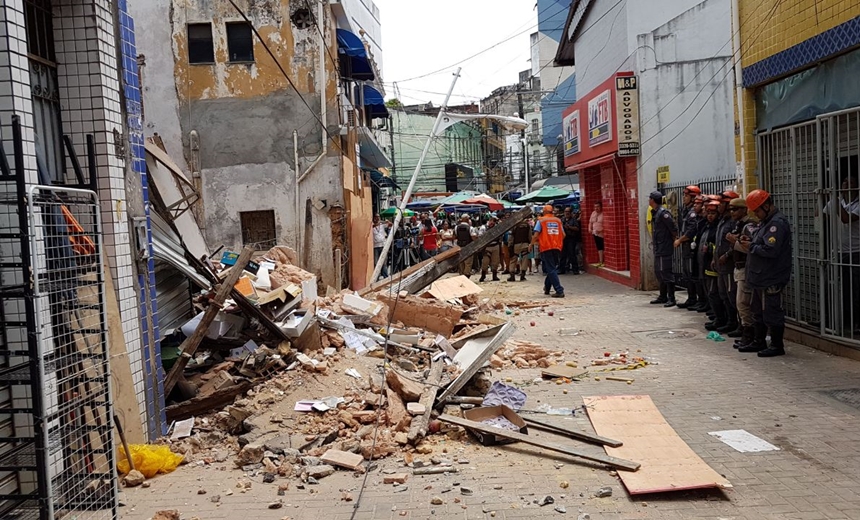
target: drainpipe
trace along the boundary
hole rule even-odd
[[[742,195],[746,196],[749,191],[747,177],[745,158],[745,128],[743,96],[744,92],[742,81],[741,46],[739,0],[732,0],[733,29],[733,45],[734,77],[736,93],[735,93],[738,112],[739,134],[740,158],[739,168],[742,178],[740,181],[742,188]]]
[[[300,223],[300,208],[299,204],[300,200],[300,185],[301,177],[299,173],[300,170],[298,148],[298,131],[294,129],[293,136],[295,184],[294,195],[294,206],[296,233],[296,242],[295,247],[298,257],[301,258],[301,249],[302,239],[301,235],[302,227]]]

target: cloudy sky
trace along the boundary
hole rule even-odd
[[[449,86],[456,63],[495,45],[492,49],[460,64],[463,69],[452,96],[451,104],[477,101],[498,87],[517,83],[519,72],[531,68],[529,42],[529,35],[537,30],[537,13],[534,0],[373,0],[381,11],[386,99],[396,97],[393,82],[397,82],[404,105],[430,101],[440,105]],[[440,69],[446,70],[424,77],[412,79]]]

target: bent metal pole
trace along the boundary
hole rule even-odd
[[[396,214],[394,220],[393,225],[387,237],[379,258],[376,264],[369,283],[373,283],[379,276],[382,268],[387,259],[389,251],[394,239],[396,230],[398,229],[401,221],[403,212],[409,202],[420,171],[433,140],[436,138],[436,134],[447,109],[450,98],[461,70],[462,69],[458,67],[454,75],[450,88],[440,109],[430,134],[429,135],[405,193],[399,206],[399,210]]]

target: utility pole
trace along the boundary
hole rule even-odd
[[[525,162],[526,160],[526,148],[525,150],[526,129],[524,128],[520,133],[520,141],[523,147],[521,152],[521,156],[523,163],[523,172],[524,177],[528,175],[525,172],[527,167]],[[522,93],[522,83],[517,83],[517,95],[519,115],[520,118],[525,119],[524,108]],[[525,179],[526,185],[526,192],[528,192],[528,179]]]
[[[392,165],[390,171],[391,176],[395,183],[397,182],[396,169],[396,156],[394,144],[394,119],[393,115],[389,115],[388,121],[389,125],[389,132],[391,148],[391,163]]]

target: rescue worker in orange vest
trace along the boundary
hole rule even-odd
[[[544,284],[544,294],[549,296],[551,287],[555,289],[554,298],[564,298],[564,289],[560,283],[558,272],[565,233],[563,229],[562,221],[553,214],[554,210],[553,206],[548,204],[543,207],[543,216],[539,218],[535,225],[532,244],[538,243],[540,253],[540,257],[546,276]]]

